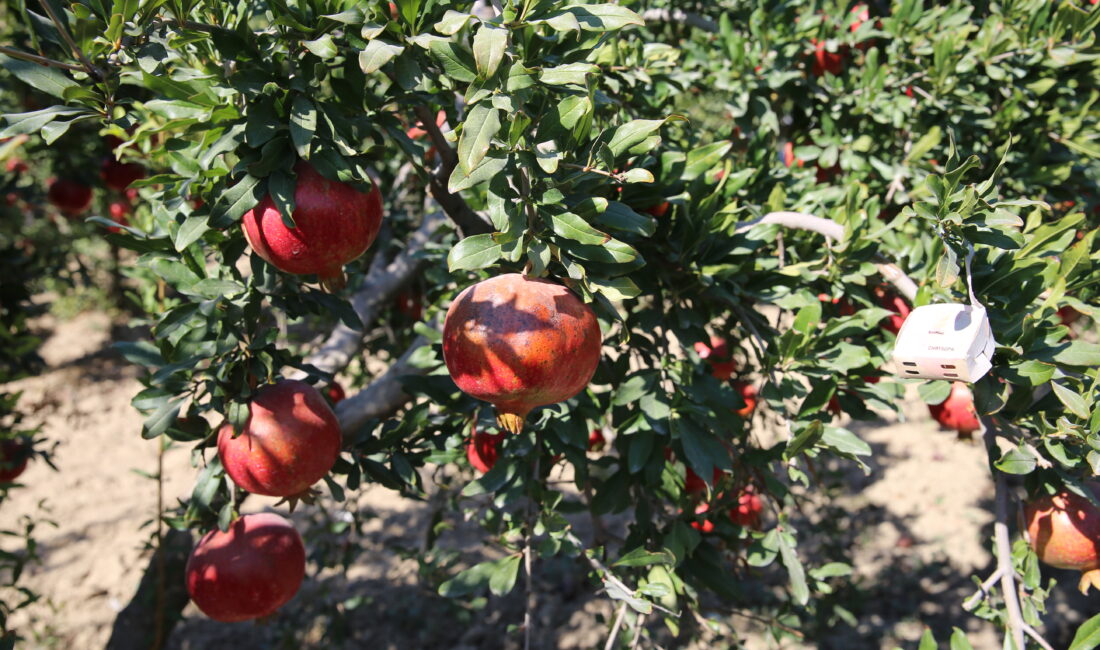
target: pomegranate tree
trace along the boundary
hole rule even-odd
[[[286,519],[274,513],[258,513],[243,516],[231,523],[227,531],[213,530],[204,535],[192,551],[185,569],[187,590],[191,598],[201,611],[212,619],[223,622],[237,622],[269,616],[286,603],[297,593],[305,574],[305,549],[300,535]]]
[[[223,424],[218,435],[218,452],[227,473],[238,486],[255,494],[280,497],[294,497],[308,493],[309,488],[331,470],[340,452],[342,442],[340,426],[331,409],[319,392],[306,382],[295,380],[281,380],[257,391],[249,406],[249,416],[239,435],[235,435],[232,423]]]
[[[444,359],[451,377],[461,390],[474,397],[491,403],[497,408],[499,426],[513,433],[521,432],[526,415],[535,407],[556,403],[571,398],[587,386],[600,360],[601,333],[595,316],[591,309],[565,287],[554,282],[517,274],[504,274],[478,283],[462,291],[451,304],[444,321],[443,342]]]
[[[1078,586],[1082,593],[1087,593],[1090,587],[1100,588],[1100,510],[1085,498],[1075,493],[1064,489],[1053,495],[1043,495],[1028,502],[1025,506],[1025,519],[1030,545],[1041,561],[1050,566],[1058,568],[1076,570],[1082,573]],[[1100,499],[1100,483],[1088,483],[1087,487]]]
[[[301,275],[317,275],[323,286],[331,290],[342,288],[345,282],[343,266],[364,254],[374,241],[380,228],[383,214],[382,194],[376,185],[366,194],[348,184],[327,179],[305,161],[298,161],[293,168],[297,177],[294,194],[293,227],[288,227],[270,194],[243,215],[242,222],[245,236],[256,254],[283,272]]]

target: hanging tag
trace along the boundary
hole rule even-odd
[[[973,383],[990,371],[995,344],[986,310],[978,301],[973,291],[970,263],[974,255],[973,245],[968,244],[969,249],[965,261],[967,286],[970,300],[970,305],[952,303],[928,305],[916,308],[908,316],[898,334],[893,353],[896,374],[902,377],[951,380]]]

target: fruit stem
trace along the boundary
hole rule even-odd
[[[1100,569],[1093,569],[1082,573],[1078,586],[1081,593],[1087,595],[1090,587],[1095,587],[1100,590]]]
[[[335,275],[323,276],[319,279],[323,290],[328,293],[334,293],[346,287],[347,283],[347,278],[341,268]]]
[[[523,429],[526,413],[521,414],[517,413],[502,412],[498,412],[497,417],[497,422],[499,427],[513,434],[519,434]]]

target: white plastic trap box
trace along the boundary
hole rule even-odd
[[[906,377],[975,382],[991,369],[995,345],[985,308],[980,306],[950,303],[928,305],[916,308],[907,316],[897,338],[893,354],[896,375]]]

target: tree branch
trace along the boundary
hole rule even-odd
[[[103,73],[91,63],[69,33],[68,26],[60,20],[51,3],[47,1],[39,3],[47,13],[62,37],[73,53],[83,64],[83,71],[87,72],[91,77],[97,81],[103,80]]]
[[[718,31],[718,27],[715,22],[701,15],[676,9],[651,9],[643,12],[642,17],[646,22],[676,22],[683,23],[695,28],[714,33]]]
[[[13,58],[21,59],[36,63],[41,65],[60,68],[75,71],[85,72],[86,70],[81,66],[67,63],[28,53],[9,47],[0,46],[0,52]]]
[[[1008,631],[1017,649],[1021,650],[1025,648],[1025,623],[1022,617],[1019,595],[1015,583],[1016,575],[1012,557],[1012,547],[1008,524],[1008,486],[1003,473],[994,467],[993,463],[999,452],[996,443],[996,430],[991,417],[980,417],[983,428],[983,439],[989,455],[990,468],[994,480],[995,502],[994,540],[997,559],[997,571],[1000,575],[1001,589],[1008,616]]]
[[[414,111],[441,158],[442,164],[430,177],[429,186],[432,195],[449,217],[459,228],[463,236],[488,233],[492,232],[491,225],[469,207],[460,195],[450,192],[446,185],[458,162],[457,155],[454,149],[443,135],[430,108],[426,106],[417,106]]]
[[[413,367],[409,362],[412,354],[429,342],[423,337],[417,337],[403,355],[381,376],[364,389],[342,401],[336,406],[335,411],[345,438],[371,419],[385,415],[400,407],[409,399],[398,378],[405,375],[423,374],[424,369]]]
[[[742,233],[759,224],[773,224],[793,229],[812,231],[834,240],[843,239],[844,227],[830,219],[803,213],[787,211],[770,212],[757,219],[737,224],[734,233]],[[887,282],[893,286],[895,290],[910,302],[914,302],[918,288],[917,284],[896,265],[885,261],[876,262],[876,266]]]
[[[404,251],[397,255],[384,269],[372,266],[365,283],[351,298],[352,306],[364,326],[369,326],[377,317],[382,308],[389,303],[401,288],[410,281],[423,266],[423,261],[417,257],[425,246],[436,237],[440,227],[446,222],[441,213],[435,212],[425,216],[419,228],[412,234]],[[325,372],[336,374],[345,368],[362,347],[364,331],[351,328],[341,323],[333,331],[322,346],[306,358],[305,362]],[[297,373],[297,378],[306,373]]]

